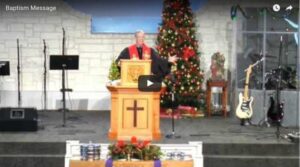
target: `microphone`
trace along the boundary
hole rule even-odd
[[[43,40],[44,48],[46,48],[46,43],[44,38]]]
[[[64,57],[65,53],[65,30],[63,26],[62,28],[63,33],[62,46],[62,54]]]

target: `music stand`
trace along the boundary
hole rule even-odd
[[[0,61],[0,76],[6,76],[10,75],[10,66],[9,61]]]
[[[66,56],[58,55],[50,55],[50,70],[78,70],[79,68],[79,56],[77,55],[70,55]]]
[[[65,92],[73,90],[65,88],[65,70],[78,70],[79,68],[79,56],[77,55],[67,55],[69,56],[63,55],[50,55],[50,70],[62,70],[62,89],[61,89],[63,100],[62,98],[63,104],[63,109],[62,107],[63,117],[63,125],[61,126],[65,127],[66,125],[66,114],[65,116],[66,109],[66,105]]]
[[[9,61],[0,61],[0,76],[6,76],[10,75],[10,68]],[[2,85],[1,79],[0,81],[0,85]],[[1,98],[0,96],[0,100],[1,102]]]

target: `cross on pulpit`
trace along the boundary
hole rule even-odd
[[[137,112],[140,111],[144,110],[144,107],[137,107],[137,100],[134,100],[134,106],[132,107],[127,107],[127,110],[129,110],[133,111],[134,115],[133,126],[136,127],[137,125]]]

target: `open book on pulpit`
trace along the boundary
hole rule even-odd
[[[143,140],[155,140],[159,139],[161,135],[159,122],[160,100],[160,92],[143,92],[138,90],[138,80],[139,76],[144,75],[151,75],[151,60],[121,60],[120,64],[121,66],[121,81],[120,85],[106,85],[111,94],[111,110],[110,129],[108,134],[110,139],[115,140],[130,140],[132,136],[136,137]]]
[[[133,86],[137,87],[138,85],[138,80],[139,76],[144,75],[150,75],[151,73],[151,60],[134,60],[130,59],[132,60],[120,60],[121,70],[121,85],[124,86]]]

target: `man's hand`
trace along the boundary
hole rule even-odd
[[[173,63],[171,64],[175,64],[178,59],[179,58],[175,55],[173,56],[169,56],[168,58],[168,62]]]

